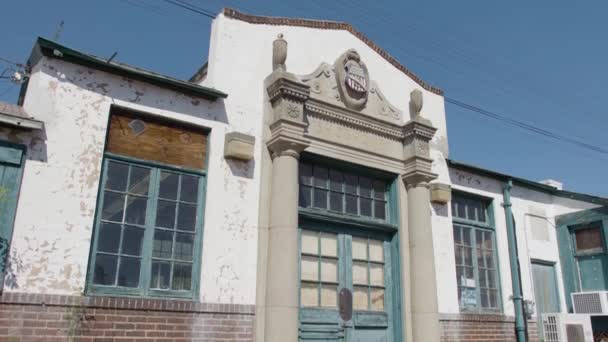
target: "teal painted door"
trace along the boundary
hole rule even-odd
[[[583,291],[589,291],[604,290],[608,289],[608,273],[606,272],[607,262],[606,255],[598,254],[600,255],[578,256],[576,259],[579,272],[581,287]]]
[[[3,285],[12,233],[22,172],[24,149],[19,146],[9,145],[0,142],[0,291]]]
[[[300,265],[300,341],[393,342],[393,334],[391,318],[393,305],[392,298],[391,259],[391,246],[389,241],[376,237],[354,236],[350,234],[302,230],[300,241],[301,260]],[[352,291],[353,317],[348,321],[342,321],[338,310],[339,302],[339,293],[344,287]]]
[[[537,323],[540,330],[542,328],[542,313],[552,313],[560,311],[559,299],[555,267],[553,264],[549,264],[537,262],[532,262],[532,269],[534,288],[534,296],[536,304]],[[542,337],[542,331],[539,332]]]

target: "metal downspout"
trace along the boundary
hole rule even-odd
[[[508,241],[508,246],[510,258],[510,265],[513,293],[513,299],[515,311],[515,323],[517,342],[527,342],[523,303],[523,298],[520,279],[520,274],[518,264],[518,259],[517,244],[513,219],[511,199],[510,198],[510,192],[512,188],[512,181],[510,178],[503,188],[503,204],[506,218]]]

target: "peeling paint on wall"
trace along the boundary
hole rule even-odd
[[[257,189],[259,183],[254,164],[231,165],[224,163],[219,152],[223,150],[223,132],[237,129],[229,123],[234,121],[251,129],[260,126],[242,115],[232,121],[221,100],[211,103],[194,97],[57,60],[42,59],[33,69],[24,105],[27,110],[45,123],[45,131],[39,133],[0,128],[0,139],[25,144],[28,149],[5,282],[5,291],[62,294],[83,293],[85,284],[109,112],[112,104],[210,128],[208,180],[206,200],[201,283],[201,298],[223,303],[253,304],[255,300],[255,270],[257,228],[251,224],[257,222]],[[226,188],[217,186],[221,177],[227,181]],[[255,129],[247,133],[256,135]]]

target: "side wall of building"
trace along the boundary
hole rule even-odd
[[[260,124],[236,111],[227,112],[222,100],[211,102],[104,72],[54,59],[43,58],[34,68],[28,85],[24,108],[45,123],[44,131],[37,133],[0,129],[0,139],[25,144],[28,148],[9,256],[0,316],[2,335],[46,337],[55,336],[128,336],[190,339],[195,335],[205,341],[228,336],[252,340],[252,331],[257,242],[259,171],[252,163],[228,161],[223,158],[225,133],[238,127],[249,127],[249,133],[255,133]],[[208,149],[207,183],[199,303],[86,296],[86,279],[106,134],[110,111],[113,104],[170,120],[185,122],[210,130]],[[74,332],[75,325],[84,327],[84,320],[89,328]],[[173,330],[174,334],[166,334],[164,329]]]
[[[491,201],[496,239],[502,310],[500,314],[462,314],[458,300],[456,272],[454,256],[454,242],[451,207],[447,204],[443,205],[433,204],[433,226],[435,234],[435,244],[439,255],[436,260],[442,260],[437,263],[439,305],[443,316],[444,336],[448,341],[466,340],[467,334],[484,333],[489,325],[500,325],[505,332],[502,336],[506,342],[514,329],[514,307],[511,299],[512,287],[505,213],[503,205],[503,192],[504,182],[467,171],[450,168],[450,178],[452,190],[480,196]],[[517,185],[511,191],[512,208],[516,229],[524,299],[534,301],[534,286],[532,280],[531,260],[555,264],[559,293],[560,309],[565,309],[565,301],[554,218],[559,214],[597,207],[593,204],[559,197]],[[535,315],[529,323],[535,333]],[[543,224],[532,228],[539,221]]]

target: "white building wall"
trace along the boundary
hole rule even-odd
[[[264,91],[263,81],[272,71],[272,43],[280,32],[288,43],[287,63],[287,71],[299,75],[305,75],[311,73],[323,62],[331,64],[345,51],[352,48],[356,49],[369,70],[370,79],[377,82],[382,92],[391,104],[404,112],[404,123],[410,119],[409,110],[410,92],[415,89],[420,89],[424,94],[423,116],[429,119],[438,130],[433,141],[433,153],[437,154],[441,150],[447,154],[447,138],[444,102],[443,97],[423,89],[414,81],[390,63],[353,34],[344,30],[333,30],[291,26],[253,24],[230,18],[221,13],[213,22],[209,56],[208,74],[201,84],[223,90],[230,94],[229,98],[225,101],[228,112],[236,111],[262,124],[263,100]],[[443,165],[435,165],[437,170],[447,179],[447,168]],[[250,128],[241,127],[245,130]]]
[[[593,204],[559,197],[515,185],[511,191],[512,210],[515,220],[522,279],[523,294],[525,299],[534,301],[534,294],[530,260],[539,260],[555,263],[560,293],[561,309],[565,309],[565,303],[554,217],[565,213],[597,207]],[[496,237],[500,283],[504,315],[514,316],[514,307],[511,299],[512,287],[505,214],[503,205],[503,192],[504,182],[484,176],[451,168],[449,173],[452,189],[492,199]],[[439,310],[443,313],[460,313],[459,308],[454,255],[451,207],[447,205],[433,205],[433,223],[438,284]],[[546,221],[547,240],[535,238],[531,230],[532,216]]]
[[[224,133],[239,127],[250,127],[248,133],[255,133],[260,125],[254,119],[237,111],[226,112],[221,100],[212,103],[168,90],[65,62],[43,58],[33,70],[24,104],[25,110],[46,123],[44,133],[33,139],[19,137],[7,130],[0,131],[0,137],[29,145],[16,217],[5,291],[63,294],[79,294],[84,289],[107,125],[111,104],[118,105],[211,129],[209,145],[209,155],[202,265],[201,300],[209,302],[253,304],[255,299],[255,270],[256,240],[255,227],[257,220],[259,171],[251,163],[229,162],[223,159]]]
[[[356,48],[369,69],[371,79],[377,82],[387,99],[404,113],[404,122],[409,120],[409,93],[414,89],[421,89],[425,95],[423,113],[438,129],[431,152],[438,161],[433,167],[443,180],[448,177],[443,154],[447,153],[446,127],[443,98],[425,90],[348,31],[282,26],[256,25],[225,17],[222,13],[214,20],[210,46],[208,74],[203,84],[229,93],[229,98],[211,103],[168,90],[54,59],[43,58],[33,69],[24,106],[27,111],[45,123],[45,132],[35,138],[15,136],[14,132],[2,129],[0,136],[30,145],[17,212],[11,250],[9,274],[5,286],[6,291],[64,294],[82,293],[84,289],[109,111],[113,104],[210,128],[209,158],[202,263],[201,300],[208,302],[254,304],[255,297],[258,216],[262,149],[266,147],[262,140],[264,97],[263,81],[272,71],[272,41],[282,32],[289,43],[287,66],[289,71],[298,74],[309,74],[322,62],[332,63],[346,50]],[[223,160],[224,133],[235,130],[256,137],[254,161],[247,163]]]
[[[0,138],[21,142],[29,146],[15,224],[8,274],[4,287],[6,291],[69,294],[81,293],[84,288],[109,110],[113,104],[210,128],[209,157],[202,264],[201,300],[207,302],[255,304],[255,296],[261,162],[265,145],[262,140],[264,103],[263,79],[272,71],[272,42],[280,32],[288,42],[287,70],[296,74],[309,74],[322,62],[331,63],[346,50],[356,48],[369,70],[371,79],[377,82],[387,100],[405,113],[404,122],[409,120],[409,93],[415,88],[424,92],[423,116],[429,119],[438,130],[432,142],[433,171],[439,174],[438,181],[452,185],[454,189],[476,194],[493,199],[502,298],[505,315],[513,315],[511,283],[505,218],[502,206],[502,182],[461,171],[448,170],[446,160],[448,152],[444,102],[442,97],[425,90],[348,31],[254,24],[228,18],[221,14],[214,20],[210,44],[208,75],[202,84],[228,92],[229,98],[212,103],[84,67],[45,58],[34,68],[24,105],[26,110],[45,122],[45,133],[34,137],[0,128]],[[512,192],[513,210],[517,226],[521,264],[524,297],[534,299],[529,260],[536,259],[556,262],[560,289],[562,285],[555,230],[549,229],[549,241],[532,240],[529,229],[532,216],[545,217],[552,229],[555,215],[595,207],[587,203],[552,196],[516,186]],[[431,207],[440,313],[459,313],[450,205],[435,205]],[[254,160],[248,163],[223,160],[223,135],[230,130],[245,133],[256,137]]]

